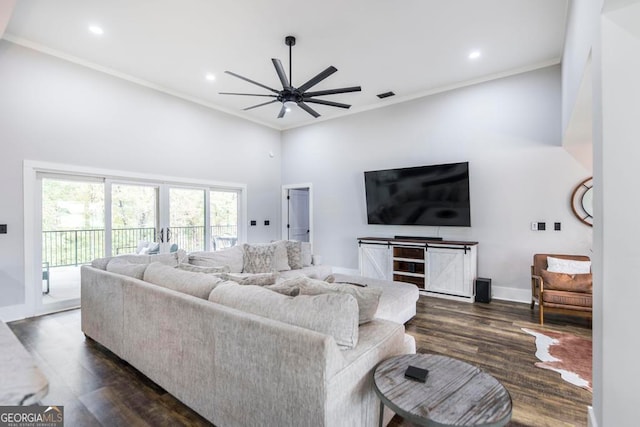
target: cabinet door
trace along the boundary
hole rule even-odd
[[[363,244],[360,245],[359,254],[360,274],[365,277],[387,280],[392,280],[393,271],[392,270],[392,255],[391,248],[385,245],[369,244]]]
[[[470,296],[472,293],[468,283],[465,279],[465,264],[466,256],[463,250],[429,247],[426,258],[427,263],[426,268],[426,290],[434,292],[443,293],[451,295]]]

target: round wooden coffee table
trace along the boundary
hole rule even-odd
[[[378,364],[374,370],[374,388],[381,401],[380,414],[380,425],[382,425],[382,416],[385,405],[405,419],[422,426],[504,426],[511,420],[512,404],[510,394],[500,382],[481,369],[459,360],[444,356],[432,354],[412,354],[392,357]],[[423,383],[405,378],[404,373],[409,365],[429,370],[427,381]]]

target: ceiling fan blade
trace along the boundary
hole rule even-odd
[[[225,73],[246,81],[266,89],[270,91],[275,93],[279,93],[280,92],[276,90],[267,86],[252,80],[237,74],[230,71],[225,71]]]
[[[277,118],[281,118],[284,117],[287,111],[287,108],[284,103],[283,103],[282,107],[277,117]]]
[[[279,102],[278,101],[274,99],[274,100],[259,104],[248,107],[243,109],[245,111],[246,111],[259,107],[277,102]]]
[[[305,99],[304,102],[311,103],[326,105],[336,107],[348,109],[352,106],[351,105],[329,101],[318,99]]]
[[[321,115],[303,102],[301,101],[296,104],[301,108],[307,112],[315,118],[319,117]]]
[[[303,97],[308,98],[318,96],[337,94],[362,91],[360,86],[351,87],[332,89],[313,92],[308,92],[303,94]]]
[[[300,92],[304,92],[308,89],[314,86],[331,75],[337,71],[336,67],[330,66],[324,70],[304,84],[298,88]]]
[[[281,62],[280,60],[276,58],[272,58],[272,61],[277,73],[283,87],[283,89],[287,89],[291,87]]]
[[[251,96],[270,97],[277,97],[277,95],[263,94],[257,94],[239,93],[219,92],[219,94],[228,95],[234,95]]]

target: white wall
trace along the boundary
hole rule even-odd
[[[580,89],[586,65],[592,48],[594,35],[598,26],[600,13],[604,0],[571,0],[567,23],[567,29],[565,37],[565,43],[562,61],[562,133],[566,130],[572,117]]]
[[[640,196],[635,189],[638,181],[637,165],[640,161],[640,129],[637,124],[640,101],[640,2],[636,2],[625,7],[605,14],[601,18],[600,43],[594,47],[594,64],[598,64],[597,84],[594,91],[599,101],[595,116],[594,159],[594,182],[596,190],[594,228],[595,255],[594,260],[594,398],[593,405],[598,426],[638,426],[637,409],[640,405],[640,395],[636,386],[640,380],[640,365],[637,360],[640,349],[637,328],[638,322],[637,309],[640,293],[637,277],[637,270],[640,258],[638,215],[640,208]],[[617,5],[629,2],[611,2]]]
[[[314,187],[314,251],[324,256],[325,263],[355,270],[358,265],[357,237],[405,235],[440,236],[447,238],[479,241],[479,276],[493,278],[494,296],[526,300],[530,298],[530,265],[535,252],[591,253],[591,229],[578,221],[571,213],[569,199],[574,186],[590,174],[560,146],[560,66],[555,66],[404,103],[311,126],[285,131],[283,135],[283,183],[312,182]],[[459,161],[470,161],[472,228],[387,226],[367,225],[364,194],[363,171]],[[531,221],[547,221],[547,231],[530,231]],[[552,231],[555,221],[562,222],[562,231]]]
[[[0,223],[8,225],[9,233],[0,237],[0,307],[24,303],[23,218],[23,163],[25,159],[158,175],[191,178],[200,180],[245,183],[248,187],[248,219],[257,219],[259,225],[248,229],[248,241],[267,241],[280,236],[280,132],[215,111],[61,60],[0,40],[0,196]],[[270,219],[272,226],[261,225],[264,219]]]

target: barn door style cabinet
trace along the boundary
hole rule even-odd
[[[364,237],[358,238],[360,274],[367,277],[412,283],[419,287],[423,292],[430,295],[473,302],[475,297],[474,282],[477,276],[477,248],[478,242],[415,239],[409,238],[387,238]]]

